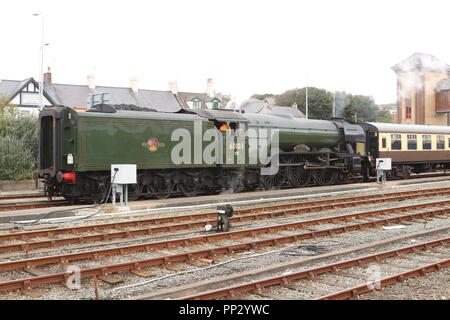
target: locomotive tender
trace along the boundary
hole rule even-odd
[[[39,177],[44,180],[45,191],[49,197],[62,196],[73,201],[102,199],[107,192],[111,181],[110,164],[137,164],[137,183],[130,189],[130,199],[149,196],[164,198],[181,193],[186,196],[255,189],[270,189],[337,184],[348,180],[363,181],[376,175],[375,159],[381,157],[392,158],[393,168],[389,175],[402,177],[441,168],[450,168],[450,127],[368,123],[360,125],[350,124],[341,119],[319,120],[304,119],[288,115],[236,113],[224,110],[200,110],[171,113],[119,110],[109,105],[97,105],[85,112],[79,112],[67,107],[58,106],[46,108],[40,113]],[[215,133],[216,137],[192,141],[180,154],[185,161],[179,162],[173,160],[174,149],[179,149],[181,138],[173,132],[183,132],[194,138],[199,127],[202,133],[207,131]],[[256,150],[252,149],[252,132],[266,131],[265,135],[256,137],[258,146],[264,138],[268,156],[264,161],[255,157]],[[212,152],[216,161],[209,161],[202,156],[197,157],[199,147],[201,156],[218,137],[221,142],[218,149]],[[276,155],[278,170],[270,175],[261,174],[261,169],[273,164]],[[276,130],[280,147],[275,155],[271,148],[271,138]],[[225,156],[225,161],[221,161],[219,156]]]

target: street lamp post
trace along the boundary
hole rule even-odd
[[[39,109],[42,110],[44,106],[43,103],[43,63],[44,47],[49,45],[48,43],[44,43],[44,15],[41,13],[36,13],[32,15],[35,16],[41,16],[42,20],[41,33],[41,44],[40,48],[39,69]]]

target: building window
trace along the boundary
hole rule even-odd
[[[391,149],[394,150],[400,150],[402,149],[402,145],[401,134],[391,134]]]
[[[408,150],[417,150],[417,135],[407,135],[408,145]]]
[[[422,135],[422,146],[423,150],[431,150],[432,148],[432,146],[431,135]]]
[[[218,100],[214,100],[212,103],[212,108],[215,109],[219,109],[219,101]]]
[[[438,150],[444,150],[445,148],[445,136],[441,135],[438,135],[437,137],[437,141],[436,145]]]
[[[192,101],[193,105],[193,109],[201,109],[201,102],[198,98],[194,98]]]
[[[412,110],[411,103],[411,99],[410,97],[406,97],[405,100],[405,115],[406,119],[411,119]]]

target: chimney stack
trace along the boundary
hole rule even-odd
[[[90,89],[94,90],[96,86],[95,81],[95,75],[91,73],[92,74],[88,74],[87,78],[87,82],[89,89]]]
[[[174,94],[178,94],[178,85],[176,80],[172,80],[174,81],[169,81],[169,90]]]
[[[131,79],[130,77],[130,87],[133,91],[133,92],[137,93],[138,91],[138,79],[136,77],[132,77]]]
[[[52,76],[51,72],[50,67],[48,67],[48,71],[45,73],[44,73],[43,77],[43,81],[45,85],[51,85],[52,83]]]
[[[208,78],[207,80],[206,93],[209,97],[213,98],[215,94],[214,93],[213,80],[212,78]]]

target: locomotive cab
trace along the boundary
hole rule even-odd
[[[73,111],[66,107],[57,106],[43,109],[39,116],[39,141],[40,145],[39,162],[39,178],[44,179],[45,191],[50,198],[60,193],[60,187],[57,183],[66,182],[74,182],[73,161],[73,150],[68,149],[73,149],[73,138],[70,137],[71,133],[70,121],[74,116]],[[72,142],[68,144],[66,143],[62,146],[63,139],[66,142]]]

